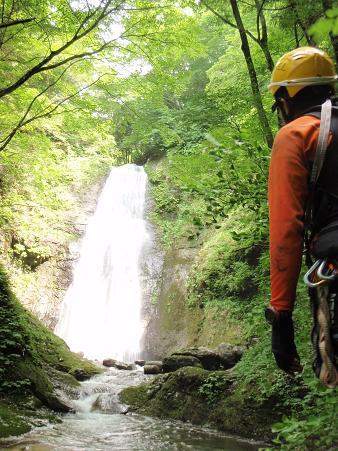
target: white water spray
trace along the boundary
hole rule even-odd
[[[86,357],[92,359],[101,359],[110,357],[130,363],[140,356],[140,342],[143,332],[141,313],[142,303],[142,289],[140,281],[140,258],[142,249],[150,239],[144,218],[144,210],[146,183],[147,177],[143,168],[130,164],[124,166],[113,168],[101,193],[95,213],[90,219],[80,248],[80,258],[74,269],[73,282],[66,293],[59,321],[56,327],[56,333],[66,341],[72,351],[83,352]]]

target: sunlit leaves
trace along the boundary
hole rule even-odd
[[[309,32],[313,36],[317,43],[319,43],[325,39],[326,41],[330,32],[334,36],[338,36],[338,7],[330,9],[325,12],[325,17],[319,18],[315,24],[310,27]]]

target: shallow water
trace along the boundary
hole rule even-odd
[[[199,451],[235,451],[258,450],[257,444],[223,435],[215,431],[196,427],[185,423],[173,421],[166,421],[128,413],[123,414],[127,408],[118,402],[118,394],[123,387],[139,384],[142,380],[150,378],[144,376],[142,371],[122,371],[111,369],[103,374],[95,377],[81,384],[81,390],[79,399],[73,401],[74,408],[77,409],[76,413],[64,415],[62,423],[39,428],[18,438],[0,441],[0,449],[35,451],[62,451],[66,450],[77,451],[83,450],[90,451],[122,450],[127,451],[182,451],[186,450]]]

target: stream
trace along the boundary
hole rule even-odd
[[[135,385],[147,380],[153,376],[145,376],[141,370],[127,371],[109,369],[104,373],[82,383],[78,399],[71,401],[77,412],[64,415],[61,423],[53,424],[35,429],[19,438],[0,440],[0,449],[16,451],[78,451],[82,450],[95,451],[117,450],[122,451],[183,451],[187,450],[196,451],[235,451],[258,450],[257,444],[236,438],[223,435],[219,432],[176,421],[161,420],[130,413],[126,413],[126,406],[121,405],[118,400],[118,393],[125,387]]]

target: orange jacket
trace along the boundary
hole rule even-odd
[[[294,305],[297,281],[299,276],[302,258],[304,225],[303,220],[305,205],[308,193],[308,184],[311,168],[310,162],[313,160],[316,149],[319,132],[320,120],[311,116],[302,116],[287,124],[277,133],[273,146],[270,168],[268,188],[270,231],[270,259],[271,305],[278,310],[292,310]]]

